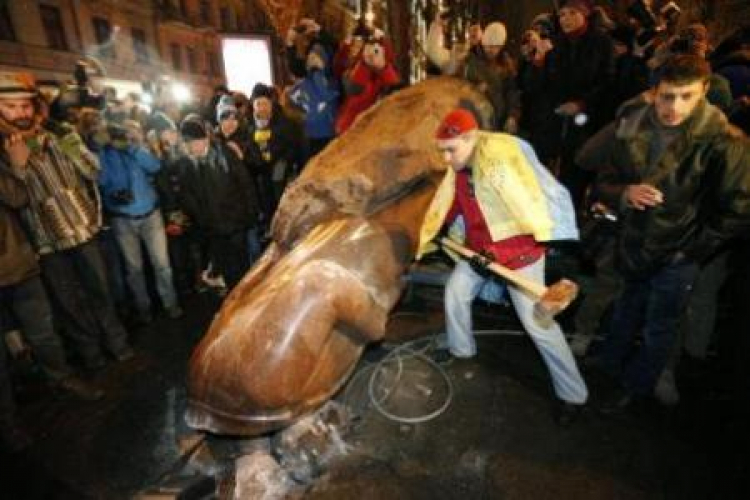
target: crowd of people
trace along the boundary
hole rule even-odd
[[[43,94],[29,73],[0,72],[0,230],[3,238],[0,256],[1,332],[17,339],[18,331],[53,386],[87,400],[103,398],[103,392],[77,373],[69,361],[85,370],[103,370],[108,361],[126,361],[134,356],[127,330],[150,324],[157,313],[175,320],[183,315],[181,300],[194,291],[207,289],[222,296],[240,280],[261,253],[267,241],[268,227],[286,186],[332,140],[382,97],[407,84],[396,68],[394,50],[384,32],[363,23],[340,43],[314,20],[305,18],[285,35],[287,63],[291,82],[281,90],[258,83],[250,96],[221,87],[204,108],[187,112],[161,95],[149,107],[135,93],[120,98],[96,87],[85,63],[76,68],[77,83],[60,88],[54,97]],[[659,308],[667,300],[668,326],[645,322],[646,350],[610,408],[624,407],[633,395],[655,392],[663,402],[676,403],[675,368],[684,348],[694,358],[706,358],[714,329],[717,293],[728,273],[736,230],[748,214],[747,192],[737,188],[721,208],[736,217],[729,225],[706,229],[716,237],[699,250],[688,252],[703,226],[681,220],[676,207],[668,214],[674,222],[635,220],[628,210],[647,212],[669,195],[653,187],[657,182],[616,168],[624,159],[648,158],[648,165],[681,164],[691,150],[665,121],[655,138],[642,138],[644,151],[629,150],[628,140],[641,138],[627,120],[648,120],[644,92],[663,83],[709,82],[706,99],[714,106],[700,112],[726,134],[726,117],[747,132],[748,114],[748,38],[746,29],[713,50],[706,27],[681,18],[673,1],[653,14],[642,1],[617,16],[618,22],[587,0],[564,1],[558,13],[540,14],[521,38],[520,53],[512,55],[503,22],[475,23],[451,42],[451,21],[438,14],[429,29],[426,52],[434,72],[470,80],[488,98],[494,117],[465,131],[481,128],[523,138],[534,150],[522,149],[545,166],[571,193],[575,213],[584,229],[581,259],[597,269],[576,317],[577,330],[571,351],[584,357],[616,296],[630,297],[615,308],[617,331],[612,334],[619,340],[605,353],[612,367],[625,363],[626,342],[643,325],[633,323],[646,303]],[[558,396],[576,406],[586,401],[586,388],[560,330],[533,327],[531,306],[512,293],[522,319],[550,364]],[[18,449],[28,441],[16,420],[4,348],[0,348],[0,441]],[[511,252],[528,258],[518,265],[542,280],[545,250],[533,238],[513,242]],[[470,356],[476,351],[468,332],[467,310],[455,304],[452,355]],[[652,238],[680,239],[679,255],[667,263],[649,261],[638,252],[652,245]],[[732,183],[719,159],[703,179],[718,184],[716,194],[744,183],[749,176],[735,171]],[[678,57],[692,58],[688,79],[664,71]],[[650,224],[682,224],[683,232],[652,235]],[[740,144],[731,163],[747,168],[747,143]],[[479,278],[462,265],[463,287],[475,288]],[[707,206],[685,198],[705,226]],[[650,304],[650,295],[661,293],[660,280],[671,286],[657,305]],[[707,128],[690,128],[689,141],[699,141]],[[624,276],[615,270],[624,264],[633,272]],[[713,73],[693,60],[712,62]],[[630,238],[617,239],[619,224]],[[643,284],[666,267],[663,277]],[[674,338],[682,320],[684,337]],[[615,160],[605,155],[616,150],[622,154]]]

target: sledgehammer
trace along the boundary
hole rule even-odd
[[[493,262],[488,262],[487,267],[491,271],[528,292],[536,301],[536,307],[538,312],[545,315],[553,316],[564,310],[576,297],[578,293],[578,284],[564,278],[548,287],[541,283],[534,282],[515,271]],[[463,246],[448,238],[442,237],[439,241],[445,247],[456,252],[462,256],[470,259],[475,257],[484,258],[483,256]]]

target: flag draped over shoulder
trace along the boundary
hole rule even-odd
[[[520,235],[531,235],[539,242],[579,238],[574,209],[569,194],[538,160],[532,148],[522,140],[507,134],[481,132],[471,161],[477,199],[493,240],[498,241]],[[448,169],[426,215],[421,231],[418,258],[431,250],[430,243],[443,224],[455,197],[455,171]]]

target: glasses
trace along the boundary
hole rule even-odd
[[[222,113],[220,116],[220,121],[222,121],[230,119],[235,119],[235,121],[238,117],[238,116],[236,112],[225,112],[227,113]]]

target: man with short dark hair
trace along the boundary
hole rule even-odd
[[[705,100],[711,70],[704,59],[688,54],[670,58],[660,70],[660,80],[650,92],[624,104],[615,121],[589,140],[577,158],[580,165],[598,172],[594,194],[606,204],[619,209],[620,232],[616,250],[617,267],[625,280],[625,289],[616,304],[610,332],[600,353],[603,366],[621,385],[602,403],[601,410],[608,414],[625,409],[635,396],[650,396],[674,340],[678,323],[700,264],[712,256],[724,243],[750,226],[750,152],[746,138],[729,124],[723,114]],[[642,329],[644,341],[637,353],[631,357],[633,338]]]

